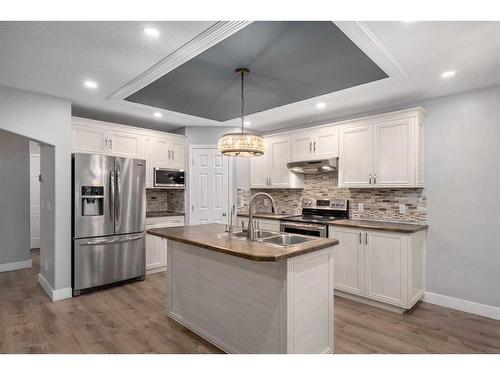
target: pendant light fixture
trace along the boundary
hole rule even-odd
[[[241,76],[241,132],[237,133],[227,133],[220,137],[218,141],[218,150],[223,154],[221,155],[236,157],[246,157],[263,156],[265,147],[264,139],[261,135],[254,133],[244,133],[244,112],[245,108],[244,93],[244,76],[249,73],[249,69],[245,68],[238,68],[235,72]]]

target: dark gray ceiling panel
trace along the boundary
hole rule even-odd
[[[240,77],[233,71],[239,67],[248,67],[251,73],[245,78],[246,115],[389,77],[330,21],[265,21],[253,23],[161,77],[130,96],[125,100],[218,121],[223,121],[238,117],[240,109]]]

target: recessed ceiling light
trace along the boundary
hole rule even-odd
[[[95,81],[91,80],[85,80],[83,83],[83,85],[87,88],[91,89],[95,89],[99,86],[98,85]]]
[[[162,113],[158,112],[154,112],[153,115],[155,118],[160,118],[162,117]]]
[[[441,74],[442,79],[443,78],[449,78],[455,75],[456,73],[456,71],[446,71]]]
[[[154,28],[150,27],[144,27],[143,30],[144,34],[145,34],[150,37],[156,38],[159,37],[160,34],[158,30]]]
[[[327,105],[323,102],[319,102],[321,103],[317,103],[316,106],[317,109],[324,109],[326,106]]]
[[[251,125],[251,121],[247,120],[245,122],[244,120],[244,125],[247,126]]]

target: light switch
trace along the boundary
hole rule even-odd
[[[364,211],[364,204],[360,202],[358,204],[358,211]]]
[[[405,214],[407,210],[407,208],[405,204],[399,204],[399,213],[401,214]]]

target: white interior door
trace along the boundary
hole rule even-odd
[[[39,180],[40,168],[40,155],[38,146],[31,146],[32,151],[30,154],[30,248],[40,248],[40,184]]]
[[[229,174],[228,161],[228,157],[223,157],[214,146],[213,148],[192,148],[192,159],[190,173],[190,202],[191,206],[190,223],[195,224],[221,223],[225,225],[228,221],[229,191],[228,187],[229,185],[228,180]]]

